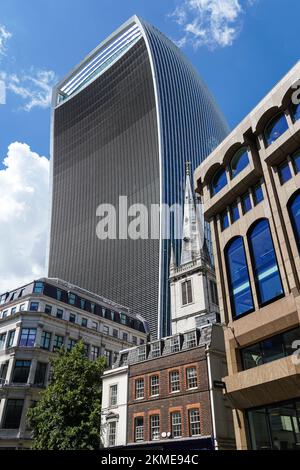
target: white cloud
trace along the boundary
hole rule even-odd
[[[49,170],[49,163],[48,159],[32,151],[28,145],[24,143],[15,142],[9,145],[7,156],[3,159],[4,169],[0,170],[0,260],[0,293],[12,289],[44,274],[46,244],[48,225]]]
[[[217,47],[224,47],[232,45],[238,34],[241,28],[242,20],[242,16],[244,12],[244,7],[253,5],[258,0],[182,0],[182,2],[170,16],[174,18],[178,25],[183,29],[184,35],[176,42],[180,48],[189,43],[195,48],[206,46],[213,49]]]
[[[5,81],[6,85],[6,89],[21,97],[24,101],[23,109],[29,112],[32,108],[37,107],[46,108],[50,106],[51,102],[52,88],[56,81],[56,76],[54,72],[50,70],[34,70],[32,69],[30,73],[24,73],[20,75],[14,74],[7,76]]]
[[[6,49],[7,41],[12,37],[12,33],[9,32],[4,25],[0,25],[0,56],[3,55],[5,55],[6,51]]]

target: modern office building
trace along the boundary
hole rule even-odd
[[[31,444],[31,433],[26,424],[27,409],[39,398],[40,391],[48,385],[50,372],[50,359],[61,346],[70,351],[78,340],[83,340],[88,358],[94,360],[100,356],[105,356],[109,367],[116,358],[118,352],[125,347],[142,344],[147,341],[147,325],[143,319],[131,315],[128,309],[103,298],[60,280],[43,278],[10,292],[3,294],[0,299],[0,448],[28,448]]]
[[[174,237],[172,222],[170,238],[164,239],[164,219],[160,213],[156,233],[140,239],[127,238],[127,208],[119,205],[119,196],[126,196],[128,208],[135,204],[143,204],[150,215],[152,207],[183,202],[184,162],[190,161],[193,169],[210,153],[228,132],[227,126],[207,88],[191,64],[171,41],[151,25],[134,16],[104,41],[57,85],[53,94],[52,149],[52,199],[51,232],[49,243],[49,277],[59,277],[128,306],[135,312],[143,314],[149,323],[154,337],[170,334],[169,263],[171,241]],[[100,219],[96,214],[99,204],[111,204],[116,210],[118,223],[116,238],[101,240],[96,236],[96,226]],[[174,241],[175,257],[179,259],[180,241]]]
[[[173,335],[132,348],[121,351],[112,369],[105,372],[103,377],[102,414],[102,439],[104,447],[118,447],[126,445],[133,449],[151,449],[168,451],[216,449],[231,449],[235,447],[233,424],[231,408],[222,390],[223,384],[221,380],[227,372],[223,329],[219,322],[218,307],[216,303],[215,276],[202,234],[201,221],[198,217],[192,194],[189,175],[187,175],[185,196],[183,242],[181,262],[177,267],[173,258],[170,264],[172,319]]]
[[[205,217],[210,221],[216,265],[217,283],[221,316],[224,323],[228,373],[225,379],[227,396],[233,408],[236,440],[239,449],[298,449],[300,445],[300,227],[300,111],[299,101],[300,67],[299,61],[259,104],[200,166],[195,173],[195,183],[203,200]]]

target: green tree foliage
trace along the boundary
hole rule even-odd
[[[52,360],[52,379],[50,385],[41,394],[41,398],[34,407],[30,408],[27,414],[29,425],[33,431],[33,449],[61,450],[98,449],[100,445],[101,400],[101,379],[106,363],[105,358],[99,358],[95,361],[90,361],[85,357],[84,344],[80,341],[71,352],[61,351]]]

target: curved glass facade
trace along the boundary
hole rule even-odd
[[[89,70],[89,62],[101,56],[101,48],[105,50],[125,36],[127,30],[137,24],[141,34],[122,55],[115,54],[113,63],[79,90],[59,103],[54,99],[53,153],[52,157],[53,173],[52,192],[53,196],[49,264],[49,276],[62,278],[127,306],[148,319],[153,336],[170,334],[169,289],[169,263],[170,243],[174,237],[172,226],[170,240],[154,239],[132,240],[128,239],[98,240],[95,231],[97,206],[104,202],[117,207],[119,195],[128,196],[128,205],[142,203],[150,210],[151,204],[173,204],[183,202],[183,186],[185,179],[185,162],[190,160],[193,171],[227,134],[228,128],[211,95],[195,70],[177,47],[153,26],[134,17],[98,48],[79,68],[58,85],[56,95],[67,89],[76,74],[82,77],[81,68]],[[174,245],[178,260],[180,252],[180,242],[175,240]]]
[[[261,219],[252,226],[248,234],[248,238],[252,259],[254,275],[256,284],[257,294],[260,305],[265,304],[283,295],[283,289],[278,266],[275,252],[270,230],[268,219]]]
[[[244,246],[242,237],[236,237],[227,246],[225,250],[225,255],[230,296],[233,315],[235,317],[251,312],[254,308],[253,299],[250,284],[249,275]]]

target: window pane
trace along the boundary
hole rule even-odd
[[[300,151],[297,152],[292,156],[292,160],[295,173],[296,173],[300,172]]]
[[[192,436],[199,435],[201,434],[200,421],[200,414],[198,409],[194,409],[189,411],[189,417],[190,431],[190,435]]]
[[[299,437],[299,431],[295,408],[293,404],[288,404],[275,407],[269,408],[269,413],[270,425],[272,437],[273,445],[273,449],[283,450],[288,449],[295,449],[297,441],[300,442]]]
[[[289,164],[290,163],[286,162],[278,168],[279,174],[279,176],[281,184],[283,184],[292,178],[291,170],[290,169]]]
[[[277,116],[266,126],[265,133],[265,141],[267,146],[271,145],[274,141],[280,137],[288,128],[287,120],[286,119],[285,115],[281,114],[281,115]]]
[[[259,343],[256,344],[243,349],[241,352],[242,352],[242,356],[243,366],[245,370],[248,369],[259,366],[263,363],[262,356],[261,347]]]
[[[233,178],[245,168],[249,163],[249,161],[248,152],[246,148],[242,148],[236,153],[232,159],[231,164],[231,172],[232,178]]]
[[[290,216],[293,229],[295,237],[299,252],[300,254],[300,193],[298,193],[291,201],[288,206]]]
[[[144,422],[143,417],[136,417],[135,420],[135,440],[136,442],[143,441],[144,439]]]
[[[212,181],[211,189],[212,195],[214,195],[218,193],[221,189],[227,185],[227,177],[226,172],[224,169],[220,169],[213,178]]]
[[[300,104],[294,105],[296,104],[292,104],[291,107],[291,113],[293,122],[295,122],[300,119]]]
[[[24,400],[18,399],[8,399],[6,409],[5,418],[3,426],[4,429],[18,429],[19,427],[22,414]]]
[[[241,237],[235,239],[231,242],[226,250],[226,259],[228,274],[229,290],[231,298],[232,308],[234,317],[250,311],[254,308],[249,278],[248,270],[244,248],[243,241]]]
[[[179,412],[175,412],[171,414],[171,419],[172,433],[172,437],[176,438],[178,437],[182,437],[182,430],[181,413]]]
[[[193,281],[190,280],[186,281],[187,293],[187,302],[190,303],[191,303],[193,299],[192,298],[192,282]]]
[[[47,363],[38,362],[37,365],[35,375],[34,384],[38,386],[39,387],[44,387],[45,385],[46,376],[47,368]]]
[[[13,380],[12,378],[13,383],[27,383],[30,368],[31,364],[31,361],[21,360],[16,360],[13,375]]]
[[[263,192],[262,188],[260,184],[257,184],[253,189],[253,193],[254,201],[255,205],[259,204],[264,199]]]
[[[285,349],[287,355],[292,355],[300,346],[300,328],[297,328],[283,334],[283,341]],[[297,340],[298,344],[298,345],[294,344]]]
[[[150,418],[150,426],[151,436],[151,440],[157,440],[159,439],[160,431],[160,416],[158,415],[152,415]]]
[[[268,426],[266,411],[265,409],[260,409],[262,410],[257,410],[249,411],[248,414],[249,427],[252,445],[252,449],[256,450],[271,449],[271,439]]]
[[[230,209],[231,217],[231,222],[233,223],[238,220],[240,216],[239,213],[238,205],[237,204],[233,204]]]
[[[264,363],[272,362],[273,361],[280,358],[284,357],[285,355],[282,338],[281,334],[277,336],[273,337],[263,341],[262,344],[263,359]]]
[[[258,296],[260,304],[263,304],[276,298],[283,294],[283,290],[273,244],[270,232],[268,220],[264,219],[255,224],[249,234],[249,244],[251,249],[254,272]]]
[[[33,292],[36,293],[43,293],[44,283],[39,281],[38,281],[36,283],[35,281]]]
[[[224,230],[229,227],[229,221],[228,212],[226,211],[224,212],[223,212],[221,216],[221,220],[222,230]]]
[[[21,331],[21,335],[19,343],[19,346],[32,347],[34,346],[36,335],[36,329],[31,329],[23,328]]]
[[[242,196],[242,203],[243,213],[245,214],[252,209],[252,205],[250,195],[251,194],[247,193],[246,194]]]

